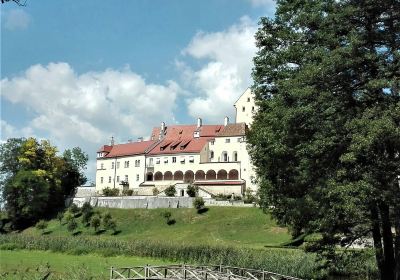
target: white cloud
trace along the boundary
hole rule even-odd
[[[174,120],[175,101],[181,90],[175,82],[169,81],[164,85],[156,84],[149,84],[139,75],[128,69],[118,70],[108,69],[102,72],[90,72],[77,75],[68,63],[51,63],[46,66],[40,65],[31,66],[21,75],[10,79],[6,78],[1,81],[1,91],[2,97],[10,102],[24,106],[27,110],[32,111],[35,116],[23,131],[19,131],[2,120],[2,139],[9,137],[23,136],[27,137],[34,133],[41,136],[45,135],[62,150],[67,147],[80,146],[93,158],[98,147],[108,141],[113,134],[118,141],[125,141],[141,136],[149,135],[152,127],[163,121],[170,123]]]
[[[251,71],[253,64],[252,60],[256,51],[254,36],[258,25],[247,17],[243,17],[239,23],[222,32],[208,33],[200,32],[193,39],[183,53],[199,60],[202,59],[206,60],[206,64],[195,70],[186,65],[182,65],[182,62],[178,63],[179,68],[188,84],[193,87],[193,91],[200,93],[199,95],[188,98],[188,110],[190,115],[194,117],[200,116],[209,121],[221,123],[224,116],[227,115],[232,117],[234,112],[233,104],[242,93],[252,84]]]
[[[31,17],[28,13],[21,9],[13,9],[3,13],[4,19],[4,25],[6,29],[11,30],[21,30],[26,29],[31,21]]]

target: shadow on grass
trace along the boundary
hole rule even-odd
[[[174,219],[169,220],[167,221],[167,225],[172,225],[176,224],[176,220]]]
[[[205,208],[198,209],[197,212],[198,214],[202,214],[208,212],[209,208],[205,207]]]
[[[41,234],[44,235],[48,235],[52,233],[54,231],[50,230],[46,230],[48,231],[45,231]]]
[[[105,229],[101,229],[97,231],[96,230],[95,235],[99,235],[103,234],[106,230]]]
[[[117,235],[121,233],[121,230],[116,230],[116,231],[111,234],[113,235]]]
[[[72,234],[73,236],[77,236],[82,234],[82,231],[77,231]]]

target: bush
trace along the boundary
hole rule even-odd
[[[71,219],[68,223],[67,225],[67,229],[69,232],[73,232],[77,229],[78,225],[75,219]]]
[[[158,188],[154,187],[152,191],[154,196],[156,196],[160,193],[159,192]]]
[[[81,209],[82,213],[82,221],[86,226],[90,221],[90,220],[94,213],[93,211],[93,207],[87,202],[85,202],[82,207]]]
[[[197,186],[189,185],[188,184],[187,190],[188,191],[186,191],[190,198],[191,197],[196,197],[198,193],[198,188]]]
[[[99,215],[94,215],[91,219],[90,223],[91,227],[93,227],[96,233],[97,233],[98,229],[99,228],[101,224],[101,220]]]
[[[172,185],[168,187],[164,190],[165,195],[169,197],[174,197],[176,193],[176,190],[175,186]]]
[[[69,211],[74,215],[78,214],[80,210],[78,206],[75,204],[73,202],[69,208]]]
[[[74,215],[69,211],[66,211],[63,216],[63,218],[66,224],[67,224],[72,220],[74,219]]]
[[[103,189],[102,192],[104,196],[119,196],[119,192],[121,191],[117,188],[111,188],[107,187]]]
[[[58,212],[57,214],[57,218],[59,221],[60,225],[61,225],[64,215],[64,213],[62,212]]]
[[[122,191],[122,195],[125,196],[132,196],[133,194],[133,190],[131,189],[125,189]]]
[[[195,209],[200,210],[204,207],[205,203],[203,198],[201,197],[196,197],[193,202],[193,205]]]
[[[110,221],[112,220],[112,217],[110,213],[109,212],[105,212],[103,215],[102,220],[103,227],[106,229],[108,229]]]
[[[37,229],[42,231],[42,235],[43,234],[45,229],[48,227],[48,223],[45,221],[43,220],[39,220],[41,221],[37,222],[35,226]]]
[[[257,201],[257,197],[254,195],[253,194],[252,190],[248,189],[246,189],[244,199],[244,203],[256,203]]]

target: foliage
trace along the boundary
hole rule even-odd
[[[190,186],[189,184],[186,191],[190,198],[191,197],[196,197],[198,194],[198,187],[190,184]]]
[[[164,190],[165,195],[169,197],[174,197],[176,193],[176,190],[175,186],[172,185],[168,187]]]
[[[64,208],[64,202],[65,198],[73,194],[75,190],[83,181],[79,179],[83,176],[83,170],[87,160],[87,156],[78,148],[74,148],[75,151],[72,157],[58,156],[56,147],[51,145],[49,141],[45,140],[39,141],[34,138],[12,138],[0,144],[0,173],[2,192],[2,199],[11,222],[14,229],[22,229],[35,223],[47,215]],[[83,159],[76,159],[80,153]]]
[[[102,192],[104,196],[108,196],[110,197],[115,196],[119,196],[119,194],[120,190],[117,188],[111,188],[107,187],[103,189]]]
[[[133,190],[131,189],[123,189],[122,194],[124,196],[132,196],[133,194]]]
[[[102,223],[104,228],[107,229],[109,225],[110,221],[112,221],[112,217],[110,213],[111,212],[105,212],[102,216]]]
[[[74,219],[74,215],[69,211],[66,211],[63,216],[64,222],[67,224],[72,220]]]
[[[314,248],[327,258],[327,266],[335,266],[343,252],[335,250],[338,243],[346,247],[359,238],[373,236],[376,256],[382,279],[392,279],[400,277],[400,201],[398,179],[400,172],[400,83],[398,74],[400,70],[400,41],[398,36],[400,27],[400,1],[305,1],[292,1],[279,1],[274,19],[262,18],[256,37],[256,44],[259,49],[254,59],[255,67],[253,71],[254,84],[253,89],[259,109],[248,135],[250,154],[260,182],[260,203],[265,210],[270,209],[280,223],[290,226],[294,236],[316,232],[323,235]]]
[[[93,227],[95,231],[96,232],[97,232],[99,227],[100,227],[101,223],[101,218],[100,216],[96,214],[97,215],[95,215],[91,218],[90,223],[91,227]]]
[[[156,196],[160,193],[158,189],[157,189],[155,186],[152,190],[153,195]]]
[[[94,213],[93,211],[93,207],[91,206],[89,202],[85,202],[82,206],[81,208],[82,216],[82,221],[84,224],[88,224],[90,221],[90,220]]]
[[[46,221],[42,220],[40,220],[40,221],[36,223],[35,227],[39,230],[43,231],[42,232],[42,234],[47,227],[48,227],[48,223]]]
[[[69,232],[73,232],[77,229],[78,225],[78,224],[74,218],[73,218],[69,220],[67,224],[67,229]]]
[[[257,197],[254,195],[252,190],[250,189],[246,189],[244,199],[244,203],[257,203]]]
[[[74,203],[72,203],[69,208],[68,210],[74,215],[78,214],[80,211],[79,207]]]
[[[64,217],[64,213],[60,211],[60,212],[57,213],[57,218],[60,224],[60,226]]]
[[[193,201],[193,205],[195,209],[200,210],[204,207],[205,203],[204,199],[201,197],[196,197]]]

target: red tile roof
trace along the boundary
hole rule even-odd
[[[219,133],[218,132],[217,137],[221,137],[240,136],[245,136],[246,134],[247,127],[245,123],[234,123],[232,124],[228,124],[228,125],[223,127]]]
[[[108,145],[104,145],[96,152],[110,152],[112,147],[113,146]]]
[[[113,146],[107,146],[111,148],[110,152],[105,156],[106,158],[124,156],[133,155],[144,154],[148,148],[149,148],[157,141],[144,141],[140,142],[135,142],[122,144],[118,144]]]

